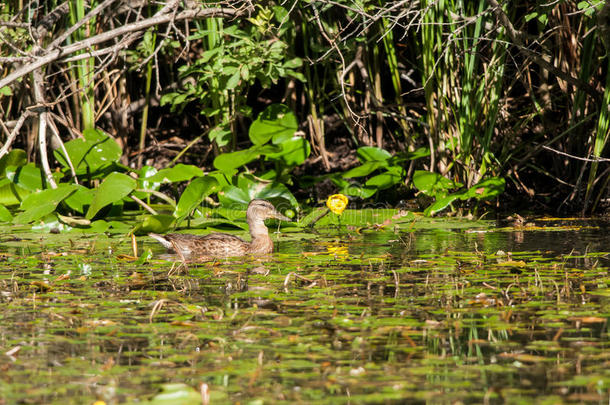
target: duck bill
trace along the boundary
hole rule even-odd
[[[284,221],[291,222],[292,220],[292,219],[287,217],[283,215],[277,211],[276,210],[273,214],[273,218],[278,219]]]

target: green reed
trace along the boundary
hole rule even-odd
[[[71,71],[78,85],[80,107],[80,111],[82,119],[82,130],[87,129],[91,129],[95,127],[95,87],[94,76],[96,67],[94,58],[90,57],[77,62],[71,63],[72,69]],[[79,21],[83,19],[86,13],[86,7],[93,8],[97,5],[96,0],[90,3],[83,0],[69,1],[70,6],[69,19],[70,24],[74,25]],[[85,39],[95,34],[96,20],[94,16],[88,23],[76,30],[68,40],[70,42],[77,42]]]
[[[432,165],[442,173],[451,173],[469,186],[481,179],[495,160],[491,147],[491,140],[497,119],[501,97],[505,49],[501,32],[494,38],[489,38],[489,33],[485,29],[485,23],[489,22],[485,13],[487,2],[467,3],[443,0],[422,2],[423,22],[421,28],[422,67],[429,137],[432,148]]]

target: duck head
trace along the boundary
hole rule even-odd
[[[249,203],[246,214],[249,221],[262,221],[273,218],[278,219],[284,221],[292,221],[291,219],[283,215],[278,211],[275,208],[271,203],[265,200],[259,199],[254,199]]]

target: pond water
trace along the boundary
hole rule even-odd
[[[513,404],[610,403],[610,228],[607,221],[540,219],[519,228],[488,222],[447,219],[429,220],[398,215],[384,226],[369,224],[365,226],[322,224],[311,231],[282,226],[282,233],[274,235],[278,252],[265,261],[226,260],[215,263],[191,263],[186,267],[162,258],[163,249],[146,236],[138,237],[139,251],[152,250],[152,259],[132,260],[131,239],[124,236],[88,235],[74,232],[56,235],[3,230],[0,245],[0,404],[84,404],[103,403],[202,404],[202,391],[209,393],[210,403],[270,404],[459,403],[508,403]]]

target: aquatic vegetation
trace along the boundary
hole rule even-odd
[[[185,396],[187,403],[201,403],[201,389],[206,388],[213,403],[251,402],[278,403],[452,402],[571,403],[607,401],[610,391],[609,354],[610,350],[610,258],[607,222],[541,220],[528,227],[496,227],[493,223],[403,216],[394,219],[394,227],[366,227],[358,230],[321,227],[314,239],[296,230],[276,235],[276,253],[266,261],[234,259],[191,265],[188,273],[167,277],[173,261],[158,260],[164,249],[147,238],[139,239],[141,251],[152,250],[153,256],[133,261],[128,238],[71,234],[3,233],[0,254],[0,342],[2,348],[0,395],[7,403],[144,403],[159,404],[172,395]],[[346,209],[342,218],[348,220],[355,213]],[[393,216],[388,213],[375,218],[382,222]]]

